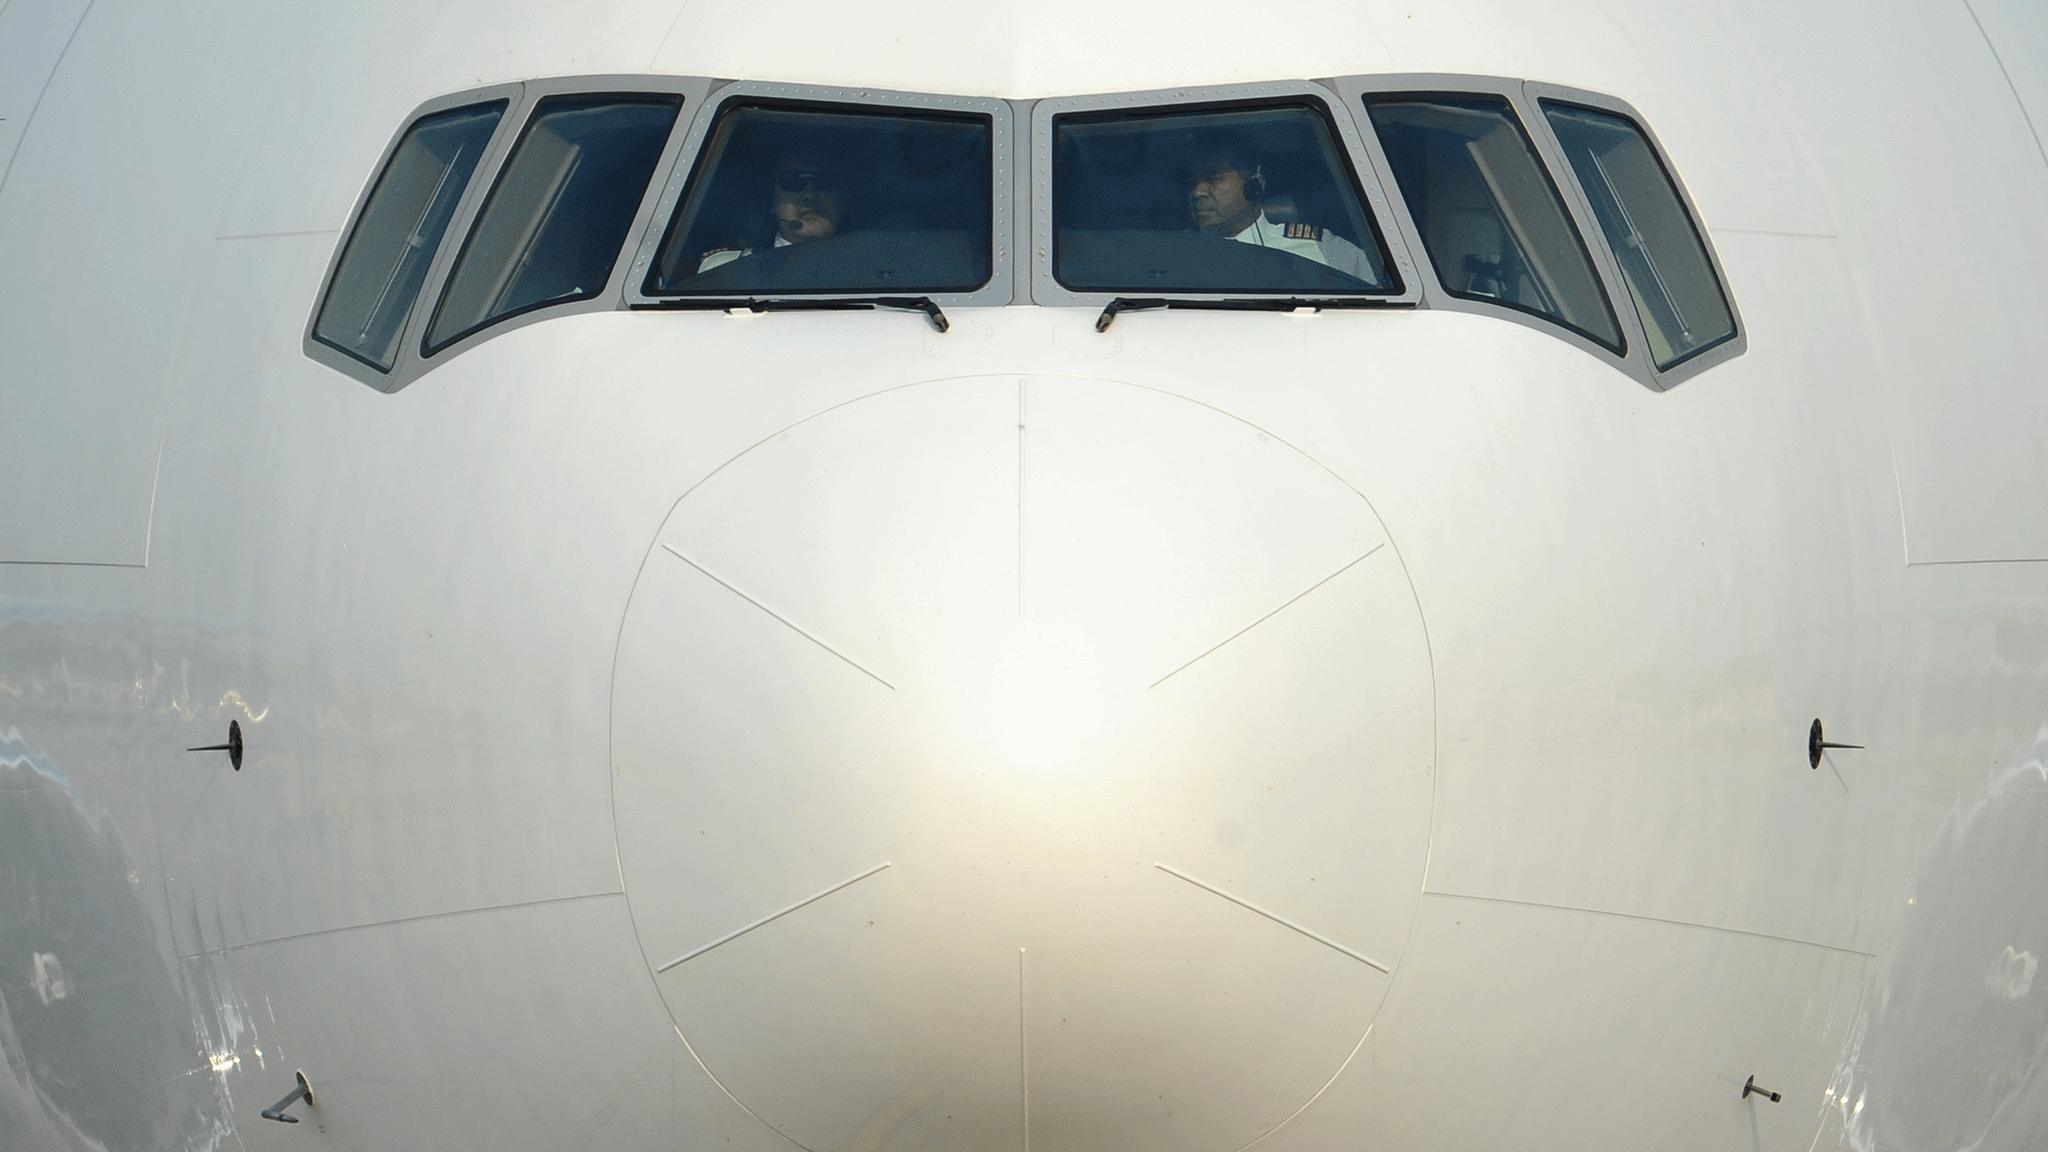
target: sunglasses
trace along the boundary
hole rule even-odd
[[[807,191],[832,192],[839,189],[838,179],[834,173],[812,170],[790,170],[777,173],[775,183],[778,190],[786,193],[795,194]]]

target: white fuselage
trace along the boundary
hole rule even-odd
[[[2038,1148],[2048,1137],[2048,910],[2033,886],[2048,864],[2048,331],[2034,299],[2048,228],[2048,22],[2015,0],[1869,6],[1317,3],[1239,15],[1166,4],[740,4],[248,6],[235,13],[13,0],[0,13],[0,1147],[702,1148],[1111,1150]],[[1653,126],[1703,218],[1747,330],[1745,352],[1661,394],[1536,327],[1454,310],[1127,314],[1101,333],[1091,308],[954,308],[944,335],[913,313],[582,312],[516,327],[385,395],[305,357],[300,339],[352,203],[407,112],[434,95],[520,78],[606,73],[777,80],[1014,99],[1388,72],[1522,76],[1621,96]],[[317,1091],[300,1130],[260,1120],[298,1069]],[[248,743],[240,771],[208,752],[234,719]],[[1811,721],[1849,748],[1807,765]]]

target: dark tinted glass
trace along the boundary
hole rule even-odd
[[[1507,99],[1488,96],[1404,95],[1368,97],[1367,109],[1440,282],[1452,296],[1487,301],[1548,318],[1619,353],[1623,337],[1579,232]]]
[[[650,294],[745,295],[970,291],[988,282],[992,266],[992,128],[987,117],[907,110],[735,103],[720,113],[644,289]]]
[[[314,338],[386,372],[393,367],[402,328],[444,233],[506,106],[504,100],[450,110],[421,118],[407,131],[371,192],[343,254],[313,330]]]
[[[558,96],[540,102],[478,217],[450,278],[426,340],[430,352],[504,318],[547,305],[589,298],[603,291],[679,110],[677,96]]]
[[[1670,176],[1641,130],[1625,117],[1572,104],[1544,101],[1543,110],[1575,171],[1623,273],[1658,367],[1664,370],[1735,335],[1735,322],[1704,244]]]
[[[1053,122],[1054,277],[1061,285],[1075,291],[1232,293],[1391,294],[1401,289],[1347,159],[1323,108],[1304,103],[1219,110],[1159,110],[1063,116]]]

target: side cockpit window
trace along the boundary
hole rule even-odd
[[[1541,107],[1578,180],[1613,252],[1644,329],[1651,357],[1660,373],[1735,338],[1736,322],[1709,253],[1676,185],[1641,128],[1626,116],[1573,103],[1544,99]]]
[[[1139,108],[1055,115],[1051,120],[1053,279],[1068,292],[1356,295],[1395,295],[1404,289],[1330,117],[1321,103],[1303,100],[1234,107]]]
[[[1492,303],[1548,319],[1618,354],[1626,345],[1594,264],[1562,198],[1507,98],[1489,94],[1400,94],[1368,96],[1365,108],[1443,291],[1462,299]]]
[[[394,149],[366,200],[339,259],[311,331],[312,338],[381,373],[389,373],[396,362],[404,325],[426,278],[429,266],[509,102],[499,100],[453,108],[421,117],[410,126]]]
[[[524,128],[461,251],[428,329],[423,354],[429,355],[496,322],[549,305],[590,299],[604,290],[681,107],[680,97],[660,94],[556,96],[541,100]]]
[[[648,298],[835,294],[966,293],[988,284],[993,276],[993,117],[939,110],[732,99],[719,110],[641,291]]]

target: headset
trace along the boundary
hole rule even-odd
[[[1267,247],[1263,233],[1257,231],[1257,221],[1262,218],[1264,210],[1263,202],[1267,191],[1267,181],[1263,173],[1263,164],[1255,160],[1253,170],[1247,174],[1240,170],[1244,191],[1247,200],[1255,209],[1253,229],[1260,246]]]
[[[1254,170],[1248,174],[1242,174],[1247,199],[1254,202],[1262,202],[1265,198],[1267,190],[1267,181],[1263,174],[1263,165],[1255,162]]]

